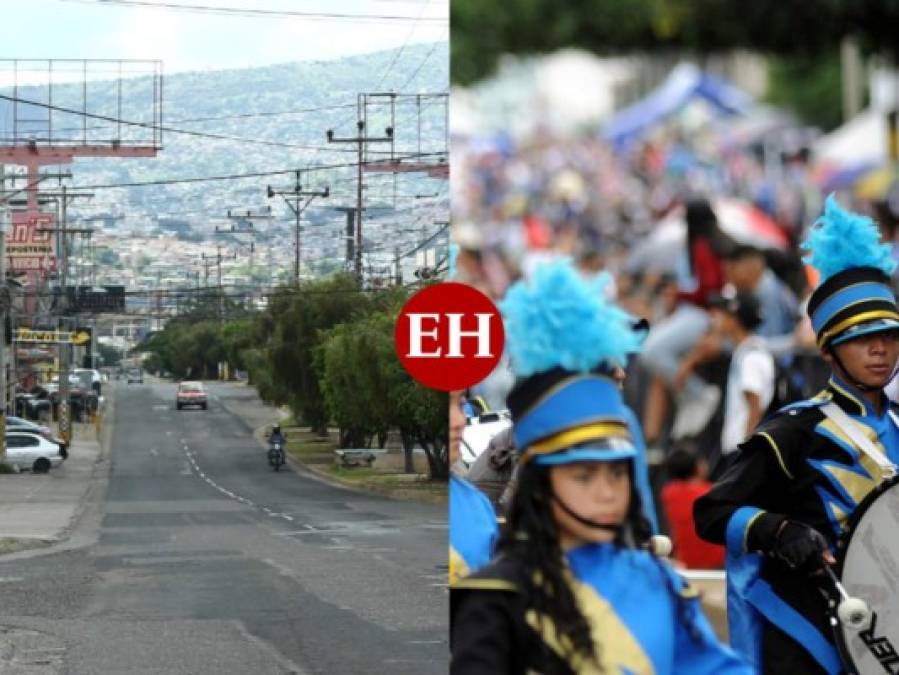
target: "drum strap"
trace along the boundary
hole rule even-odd
[[[833,402],[830,402],[821,407],[822,412],[836,424],[850,439],[859,451],[864,453],[874,461],[881,470],[883,480],[894,477],[897,473],[897,466],[888,459],[858,427],[858,423],[854,422],[842,409]],[[891,420],[896,424],[896,419],[890,410]]]

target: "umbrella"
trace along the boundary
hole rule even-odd
[[[886,199],[893,185],[899,177],[899,173],[896,166],[887,166],[875,169],[861,176],[855,185],[854,193],[857,197],[864,200],[875,201],[881,201]]]
[[[752,245],[761,249],[786,249],[788,245],[787,237],[774,221],[758,208],[743,200],[727,198],[714,200],[712,204],[722,230],[738,242]],[[676,272],[680,257],[685,250],[686,228],[683,207],[658,223],[650,235],[634,247],[627,260],[626,269],[632,273],[643,270],[652,270],[658,272]]]

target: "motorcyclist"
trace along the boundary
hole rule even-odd
[[[286,440],[282,433],[281,429],[279,425],[275,425],[272,430],[268,437],[268,442],[270,446],[277,444],[284,446]]]

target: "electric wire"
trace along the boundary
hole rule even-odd
[[[298,18],[310,20],[320,20],[346,22],[399,22],[416,21],[415,17],[407,15],[361,14],[329,12],[315,12],[295,10],[276,10],[253,8],[217,7],[206,5],[166,2],[150,2],[146,0],[66,0],[64,1],[97,5],[142,7],[198,13],[225,15],[233,15],[258,18],[263,17]],[[448,20],[441,18],[423,18],[427,23],[444,23]]]

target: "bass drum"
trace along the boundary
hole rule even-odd
[[[899,476],[883,483],[866,497],[856,509],[849,522],[849,528],[838,542],[837,571],[849,595],[864,600],[871,611],[871,618],[866,628],[859,630],[848,628],[834,618],[837,643],[844,663],[849,671],[862,675],[899,673]]]

